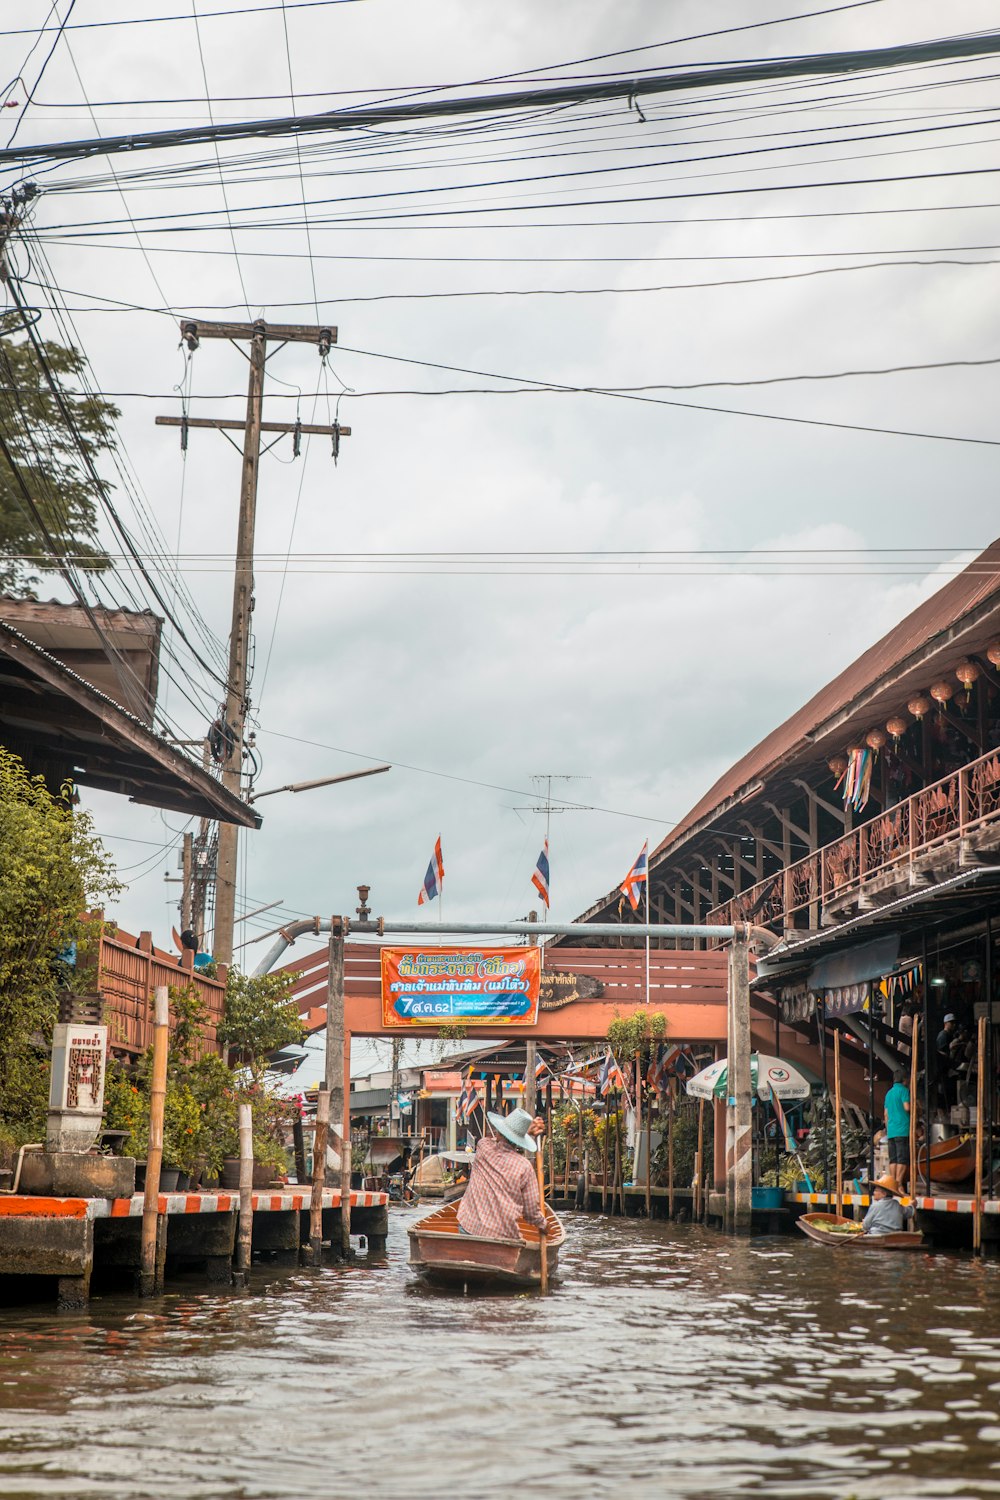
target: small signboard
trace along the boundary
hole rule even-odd
[[[540,949],[532,947],[486,948],[383,948],[381,952],[382,994],[382,1022],[385,1027],[409,1027],[451,1025],[471,1026],[502,1025],[529,1026],[537,1024],[541,966]]]

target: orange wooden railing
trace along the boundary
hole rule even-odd
[[[992,751],[925,788],[818,851],[794,863],[709,912],[707,922],[717,925],[749,920],[757,924],[818,925],[820,909],[859,889],[865,882],[894,868],[910,866],[919,857],[963,838],[1000,817],[1000,751]],[[808,919],[804,924],[795,922],[804,913]]]

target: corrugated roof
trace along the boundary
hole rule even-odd
[[[1000,607],[1000,539],[996,540],[963,571],[907,616],[734,765],[716,783],[654,851],[653,859],[658,861],[685,838],[687,832],[757,780],[767,777],[829,720],[875,686],[887,674],[901,667],[908,658],[992,600]]]

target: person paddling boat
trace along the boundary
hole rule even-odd
[[[522,1219],[546,1233],[546,1222],[542,1210],[536,1174],[530,1159],[537,1152],[537,1138],[545,1132],[544,1120],[518,1107],[508,1117],[489,1111],[487,1119],[495,1134],[483,1137],[477,1144],[468,1185],[458,1209],[459,1234],[496,1239],[515,1240],[521,1238],[517,1222]]]

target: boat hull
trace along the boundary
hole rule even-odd
[[[448,1203],[419,1221],[409,1229],[410,1263],[426,1279],[437,1285],[499,1285],[533,1287],[540,1285],[540,1237],[537,1227],[521,1222],[522,1239],[498,1240],[458,1233],[457,1203]],[[555,1273],[565,1232],[556,1215],[546,1206],[547,1234],[547,1270],[550,1277]]]
[[[968,1180],[975,1172],[975,1144],[972,1138],[952,1138],[931,1144],[930,1165],[930,1181],[944,1184],[956,1184]],[[926,1168],[926,1147],[918,1151],[918,1174],[923,1175]]]
[[[801,1216],[796,1222],[797,1227],[813,1241],[829,1249],[897,1251],[912,1251],[922,1249],[924,1237],[918,1232],[905,1231],[883,1235],[849,1234],[831,1233],[829,1226],[851,1224],[855,1222],[843,1216],[831,1213],[812,1213]]]

